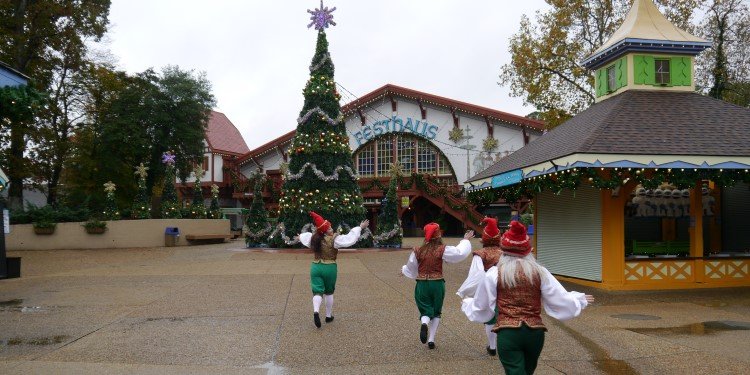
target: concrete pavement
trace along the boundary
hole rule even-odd
[[[340,252],[334,322],[317,329],[313,326],[309,285],[310,253],[249,250],[239,241],[217,245],[127,250],[27,251],[8,254],[23,257],[23,278],[0,281],[0,374],[54,373],[59,374],[398,374],[470,374],[503,373],[498,360],[486,355],[483,326],[468,322],[459,310],[460,300],[454,293],[466,275],[470,261],[446,266],[447,294],[435,351],[418,342],[418,314],[413,302],[414,281],[397,276],[408,255],[407,250]],[[737,374],[750,373],[750,288],[659,292],[604,292],[566,283],[567,288],[596,294],[597,301],[580,318],[563,323],[545,317],[549,330],[537,374]]]

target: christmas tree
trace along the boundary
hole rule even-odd
[[[175,155],[168,151],[162,155],[162,163],[164,163],[166,168],[164,180],[164,188],[162,192],[161,203],[161,212],[162,218],[182,218],[179,201],[174,184],[175,184],[176,175],[175,170]]]
[[[387,191],[386,196],[382,201],[382,211],[378,218],[377,229],[377,236],[374,237],[379,247],[401,247],[402,241],[402,231],[400,222],[398,216],[398,198],[396,193],[397,185],[397,176],[392,176],[389,187]]]
[[[268,215],[265,209],[262,193],[263,187],[263,178],[259,177],[254,187],[253,200],[246,223],[248,230],[245,241],[248,247],[256,247],[264,243],[272,229],[268,221]]]
[[[201,181],[204,174],[204,171],[201,165],[196,165],[194,169],[195,181],[193,185],[193,197],[191,209],[191,218],[196,219],[201,219],[206,218],[206,209],[204,204],[204,200],[202,192]]]
[[[219,219],[221,216],[221,212],[218,199],[219,193],[219,188],[217,184],[212,184],[211,189],[211,193],[212,197],[209,210],[208,211],[208,218],[215,219]]]
[[[328,44],[324,28],[334,24],[331,13],[334,9],[323,8],[322,2],[320,9],[308,12],[312,14],[311,26],[318,30],[316,50],[310,68],[310,77],[303,91],[305,101],[299,116],[296,135],[290,148],[291,159],[279,203],[279,225],[271,236],[273,246],[288,246],[297,244],[293,237],[300,233],[305,225],[311,222],[309,211],[315,211],[331,222],[333,228],[346,232],[351,227],[357,226],[365,217],[362,197],[353,166],[351,150],[339,104],[340,97],[334,79],[334,65],[328,50]],[[372,239],[367,230],[358,246],[370,246]]]
[[[121,217],[116,201],[114,193],[116,189],[116,185],[112,181],[108,181],[108,182],[104,184],[104,189],[106,194],[105,207],[103,212],[102,212],[104,220],[119,220]]]
[[[150,199],[148,193],[146,183],[147,172],[149,168],[140,163],[136,170],[135,174],[138,176],[138,192],[132,206],[131,213],[131,217],[134,219],[148,219],[152,216],[150,214],[151,208]]]

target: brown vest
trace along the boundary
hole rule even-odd
[[[434,246],[426,245],[418,249],[413,250],[418,263],[418,275],[417,280],[438,280],[443,279],[443,275],[442,271],[443,261],[442,257],[445,250],[445,245]]]
[[[502,253],[501,248],[497,247],[484,247],[483,249],[479,250],[473,252],[473,254],[478,256],[482,259],[484,267],[485,272],[497,264],[499,260]]]
[[[518,269],[518,276],[517,283],[515,288],[506,288],[501,285],[501,278],[498,274],[497,293],[497,322],[493,328],[495,332],[502,328],[519,328],[523,322],[530,328],[547,330],[541,318],[541,282],[539,276],[535,277],[533,282],[529,281],[521,269]]]
[[[334,241],[337,234],[332,235],[325,235],[321,243],[321,253],[314,253],[314,263],[336,263],[337,256],[338,250],[334,246]]]

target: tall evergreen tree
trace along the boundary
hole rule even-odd
[[[217,219],[221,218],[221,212],[218,198],[220,189],[217,184],[211,184],[211,199],[210,206],[207,213],[208,218]]]
[[[397,176],[393,174],[385,197],[382,203],[382,211],[378,218],[377,229],[377,235],[375,238],[379,247],[401,247],[402,241],[402,231],[400,222],[398,216],[398,198],[396,193],[397,187]]]
[[[299,116],[296,135],[290,149],[289,173],[284,183],[279,204],[279,229],[274,234],[272,243],[276,246],[287,246],[295,244],[293,239],[310,220],[309,212],[314,211],[326,218],[334,228],[340,228],[345,231],[361,222],[365,217],[363,200],[358,184],[343,118],[340,112],[339,96],[334,79],[334,66],[329,53],[325,30],[328,24],[333,24],[329,9],[321,7],[318,11],[311,11],[313,21],[308,27],[314,25],[318,32],[316,49],[310,68],[310,77],[304,89],[304,104]],[[358,246],[370,246],[373,237],[364,235]]]
[[[113,182],[109,181],[104,184],[104,188],[106,195],[105,205],[102,216],[104,220],[118,220],[121,218],[121,214],[119,211],[115,197],[116,186]]]
[[[204,174],[204,171],[201,165],[196,165],[194,169],[195,181],[193,185],[193,199],[191,209],[191,218],[197,219],[201,219],[206,218],[206,210],[203,197],[201,184],[201,180]]]
[[[136,198],[133,203],[131,213],[131,217],[134,219],[150,219],[151,204],[146,185],[147,172],[149,168],[142,163],[141,163],[136,169],[135,173],[138,177],[138,192]]]

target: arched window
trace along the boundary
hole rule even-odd
[[[441,176],[454,176],[452,168],[445,155],[428,140],[408,135],[392,135],[388,134],[372,141],[357,150],[354,157],[359,175],[363,177],[388,177],[391,166],[395,161],[399,161],[405,174],[420,173]]]

